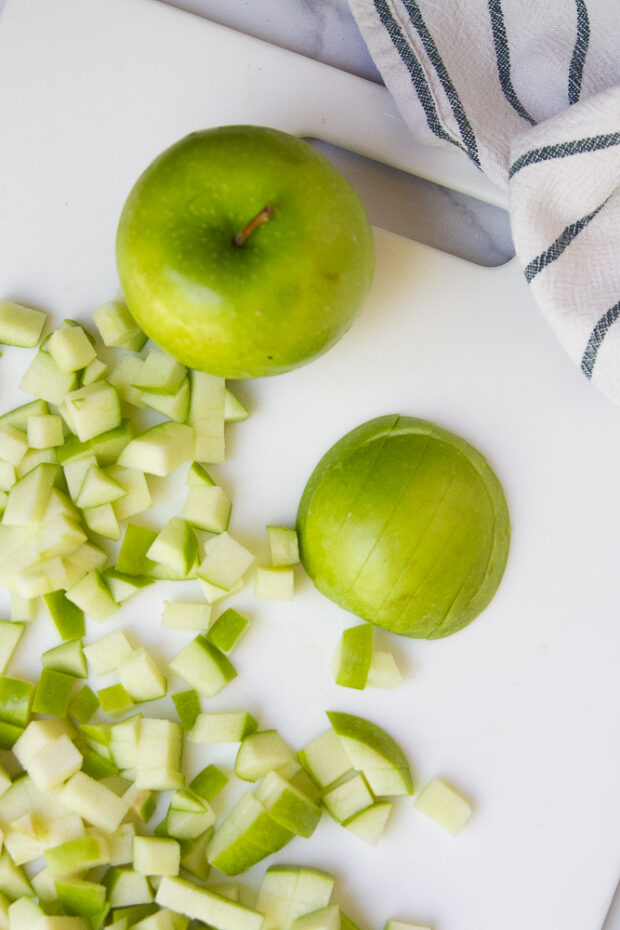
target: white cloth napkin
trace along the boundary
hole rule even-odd
[[[460,148],[497,184],[508,191],[515,249],[537,301],[561,343],[587,378],[620,404],[620,0],[348,0],[376,66],[415,136],[429,143]]]

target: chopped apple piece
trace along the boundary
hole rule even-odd
[[[457,835],[462,829],[470,818],[472,811],[471,804],[458,790],[442,778],[436,776],[420,791],[414,802],[415,807],[442,827],[453,836]]]

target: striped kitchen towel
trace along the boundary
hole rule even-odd
[[[620,0],[348,0],[375,63],[415,136],[429,143],[460,148],[489,177],[508,192],[515,250],[536,298],[557,337],[586,377],[620,404]]]

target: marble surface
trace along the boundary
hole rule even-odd
[[[374,224],[483,265],[493,266],[503,264],[514,254],[507,212],[466,196],[349,153],[323,149],[334,160],[359,193]],[[373,81],[382,82],[348,7],[347,0],[156,0],[175,6]]]
[[[348,6],[347,0],[161,0],[220,23],[374,81],[380,82],[381,78],[373,63]]]

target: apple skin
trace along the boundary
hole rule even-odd
[[[502,578],[509,550],[510,526],[507,505],[501,484],[483,456],[463,439],[424,420],[394,415],[371,420],[346,435],[329,450],[316,467],[303,492],[297,516],[301,562],[318,590],[347,610],[376,625],[405,636],[431,639],[447,636],[468,624],[488,605]]]
[[[395,778],[394,794],[412,794],[414,790],[413,778],[409,764],[402,750],[393,738],[384,729],[368,720],[346,713],[330,711],[327,715],[332,727],[340,739],[351,761],[353,768],[359,769],[368,778],[371,789],[377,794],[384,794],[382,790],[376,791],[372,783],[373,773],[380,779],[382,770],[392,770],[392,775],[388,774],[388,778]]]
[[[252,126],[227,126],[190,134],[160,155],[139,177],[122,210],[117,237],[117,265],[128,306],[140,326],[157,344],[186,365],[228,378],[245,378],[279,374],[308,362],[331,348],[352,324],[370,288],[374,269],[374,244],[369,220],[356,193],[335,167],[306,141],[275,129]],[[232,240],[266,206],[273,207],[272,215],[239,246]]]

